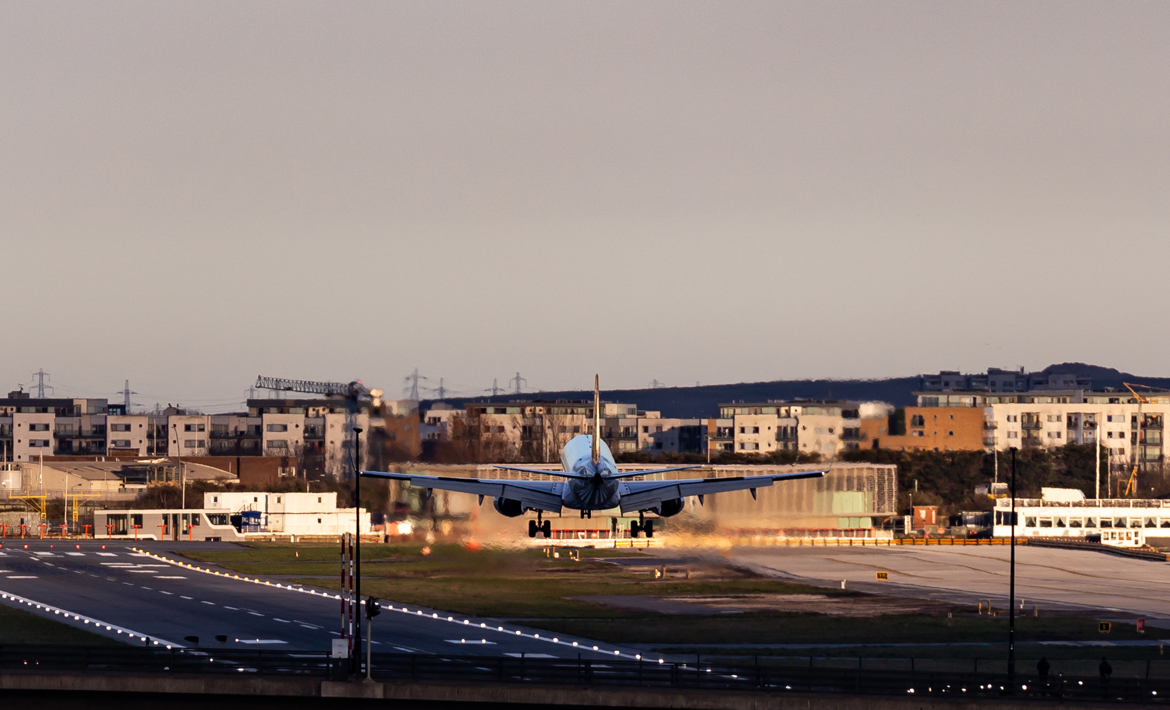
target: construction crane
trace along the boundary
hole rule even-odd
[[[1129,390],[1138,403],[1138,411],[1137,420],[1138,426],[1135,444],[1135,454],[1130,476],[1126,484],[1123,495],[1128,496],[1133,495],[1137,489],[1137,474],[1139,463],[1145,460],[1146,440],[1145,422],[1142,407],[1145,404],[1151,403],[1149,399],[1138,392],[1135,388],[1141,388],[1149,392],[1156,391],[1165,393],[1170,391],[1162,388],[1158,388],[1145,385],[1123,382],[1122,384]]]
[[[357,380],[347,383],[310,381],[258,376],[255,387],[275,391],[283,391],[330,396],[340,396],[355,400],[371,393],[361,382]]]

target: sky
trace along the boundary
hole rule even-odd
[[[0,310],[0,390],[14,389],[43,367],[59,396],[117,396],[127,379],[139,404],[180,403],[212,411],[236,407],[257,375],[364,382],[397,397],[412,370],[466,397],[521,373],[530,391],[589,387],[594,372],[609,389],[819,377],[868,378],[1084,361],[1151,376],[1167,375],[1164,266],[1170,259],[1170,4],[1157,2],[385,2],[0,2],[0,258],[5,305]]]

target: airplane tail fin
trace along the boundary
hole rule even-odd
[[[595,374],[594,411],[594,423],[592,440],[591,461],[594,466],[600,465],[601,459],[601,424],[600,401],[599,376]]]

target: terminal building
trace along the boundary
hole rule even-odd
[[[346,532],[353,532],[357,523],[354,508],[337,508],[337,493],[281,493],[216,491],[204,493],[204,507],[200,509],[149,509],[97,510],[94,515],[95,538],[104,539],[219,541],[243,541],[249,539],[270,539],[335,538]],[[361,532],[365,534],[371,533],[370,514],[366,509],[359,509]]]

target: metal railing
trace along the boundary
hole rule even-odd
[[[477,656],[444,656],[405,654],[373,654],[372,675],[377,680],[479,683],[527,683],[547,685],[627,686],[687,689],[729,689],[770,693],[801,692],[948,698],[1014,696],[1019,699],[1048,700],[1056,698],[1150,703],[1170,699],[1170,677],[1151,677],[1149,661],[1145,665],[1145,677],[1052,676],[1041,680],[1033,673],[1018,674],[1012,684],[1005,673],[978,672],[978,662],[970,672],[916,670],[912,659],[908,668],[865,667],[859,658],[855,667],[818,667],[810,657],[808,665],[733,664],[725,661],[684,663],[646,659],[641,661]],[[196,674],[255,675],[312,678],[338,677],[334,660],[321,651],[252,651],[228,649],[185,649],[0,645],[0,671],[68,672],[94,674]]]

